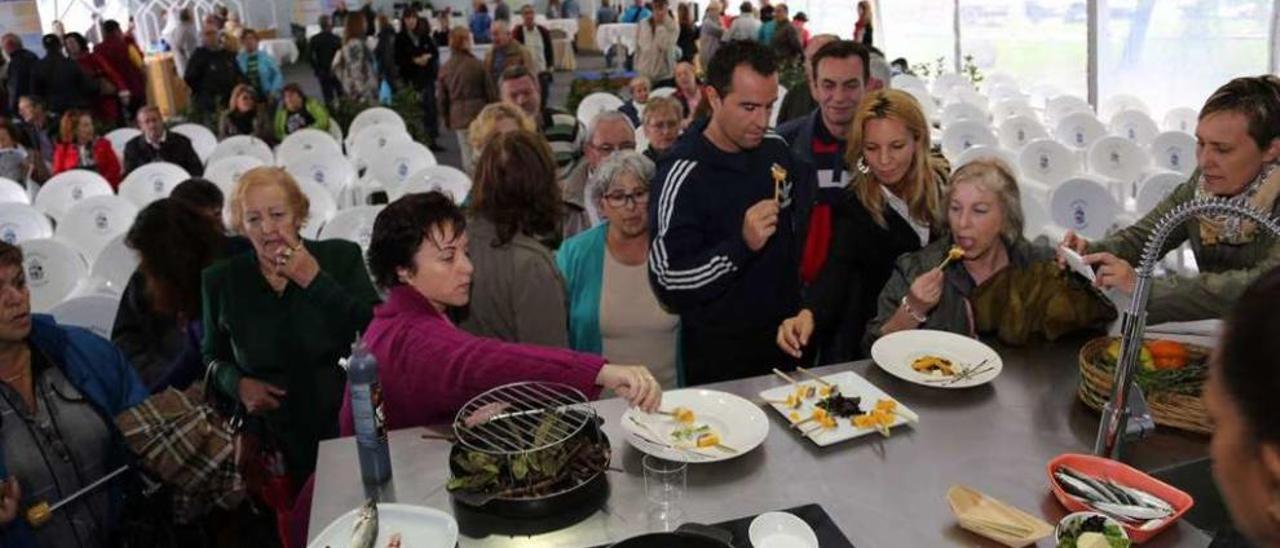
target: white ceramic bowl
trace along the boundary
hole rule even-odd
[[[1121,524],[1116,520],[1100,513],[1087,511],[1082,511],[1069,514],[1061,519],[1056,526],[1053,539],[1054,538],[1055,545],[1068,527],[1073,527],[1077,523],[1094,516],[1098,516],[1104,518],[1106,525],[1114,525],[1118,527],[1125,539],[1129,539],[1127,532]]]
[[[749,538],[754,548],[818,548],[819,544],[816,535],[810,526],[800,518],[790,513],[784,512],[767,512],[756,517],[749,526]]]

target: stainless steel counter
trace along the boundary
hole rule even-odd
[[[787,429],[785,419],[770,409],[770,434],[762,447],[727,462],[690,465],[684,507],[686,520],[712,523],[813,502],[819,503],[857,547],[999,546],[957,527],[943,495],[952,483],[966,484],[1055,523],[1065,512],[1049,492],[1045,468],[1050,458],[1065,452],[1090,452],[1099,416],[1078,402],[1076,353],[1084,338],[1023,348],[996,347],[1005,362],[1002,375],[987,386],[955,391],[923,387],[897,380],[867,361],[818,368],[820,374],[853,370],[921,414],[920,424],[895,430],[890,438],[868,436],[822,449]],[[407,429],[391,433],[393,480],[380,493],[381,500],[425,505],[458,515],[465,534],[460,546],[594,546],[647,532],[646,499],[640,462],[642,454],[627,444],[618,423],[626,402],[614,398],[595,403],[613,445],[613,462],[625,472],[608,474],[610,489],[605,507],[572,524],[511,522],[457,511],[444,489],[449,443],[421,438],[424,428]],[[334,518],[364,502],[353,438],[326,441],[320,445],[309,537],[314,537]],[[1148,470],[1201,458],[1207,454],[1207,438],[1161,428],[1155,437],[1130,447],[1126,461]],[[1179,523],[1145,546],[1207,546],[1208,537],[1187,523]],[[760,377],[706,386],[754,399],[759,391],[781,384],[775,377]]]

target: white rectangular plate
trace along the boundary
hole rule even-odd
[[[893,399],[883,391],[852,371],[847,371],[821,377],[826,381],[840,388],[840,393],[848,397],[861,397],[861,409],[868,412],[880,399]],[[837,427],[833,429],[819,429],[806,436],[816,444],[823,447],[869,434],[880,434],[875,428],[854,428],[851,418],[839,418],[837,422]],[[789,414],[797,410],[802,420],[810,417],[820,397],[816,396],[805,400],[799,409],[792,409],[778,403],[767,403],[779,413],[790,423]],[[794,385],[786,384],[758,393],[762,399],[773,401],[785,401],[794,390]],[[890,430],[908,423],[904,415],[918,421],[918,415],[898,400],[897,416]],[[805,380],[801,384],[821,388],[821,384],[814,380]],[[816,428],[815,424],[811,422],[800,426],[806,430]]]

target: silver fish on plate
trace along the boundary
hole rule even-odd
[[[369,498],[357,515],[354,523],[350,548],[372,548],[377,540],[378,530],[378,512],[376,501]]]
[[[1066,466],[1061,466],[1053,472],[1054,477],[1068,494],[1096,510],[1123,522],[1134,523],[1161,521],[1175,514],[1175,509],[1166,501],[1145,491],[1118,483],[1114,480],[1092,476]]]
[[[1090,505],[1106,514],[1126,519],[1127,521],[1136,522],[1165,518],[1172,513],[1156,509],[1143,506],[1125,505],[1101,502],[1095,502]]]

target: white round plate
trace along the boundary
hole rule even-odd
[[[400,533],[403,547],[424,548],[454,548],[458,538],[458,524],[452,516],[436,509],[408,504],[378,503],[378,532],[375,547],[385,547],[394,533]],[[331,523],[308,544],[308,548],[343,547],[350,545],[352,538],[352,531],[359,507],[342,515]]]
[[[739,396],[720,391],[701,389],[682,389],[663,393],[661,409],[668,411],[681,407],[693,410],[696,424],[707,424],[720,437],[721,443],[737,451],[732,452],[717,448],[687,449],[659,446],[652,441],[674,446],[671,432],[679,426],[673,417],[659,414],[648,414],[631,407],[622,415],[621,424],[631,445],[644,453],[668,460],[691,463],[717,462],[741,456],[762,444],[768,435],[769,425],[764,411],[758,406]]]
[[[982,385],[997,377],[1002,370],[1002,360],[994,350],[978,340],[949,332],[933,330],[905,330],[882,337],[873,344],[871,353],[874,360],[881,369],[903,380],[931,387],[959,389]],[[946,379],[946,377],[929,375],[916,372],[911,365],[913,361],[924,356],[936,356],[949,360],[958,367],[980,366],[984,369],[990,367],[990,371],[966,380],[953,383],[931,382],[926,381]]]
[[[809,525],[797,516],[787,512],[766,512],[756,517],[749,525],[748,536],[752,546],[756,548],[818,548],[819,544],[815,533]]]

